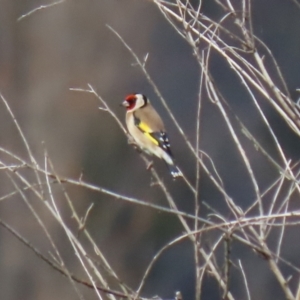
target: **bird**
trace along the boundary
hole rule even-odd
[[[140,93],[134,93],[126,96],[122,104],[126,109],[126,123],[129,133],[137,145],[145,152],[150,155],[154,155],[163,160],[167,165],[171,175],[175,179],[182,176],[182,173],[175,164],[169,141],[168,135],[167,135],[163,121],[151,104],[148,98],[144,95]]]

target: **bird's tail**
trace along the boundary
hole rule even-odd
[[[164,151],[162,151],[163,155],[160,156],[165,162],[174,180],[175,179],[179,177],[182,177],[183,175],[181,171],[179,169],[175,164],[172,156],[171,153],[168,153]]]
[[[171,164],[167,163],[167,165],[171,174],[174,180],[175,179],[179,177],[182,177],[183,175],[181,171],[179,169],[175,164]]]

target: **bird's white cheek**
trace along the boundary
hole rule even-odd
[[[136,107],[139,108],[143,106],[145,102],[144,101],[142,97],[138,97],[136,101]]]

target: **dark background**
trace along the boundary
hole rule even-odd
[[[129,92],[140,92],[147,94],[163,117],[170,136],[171,144],[179,165],[190,179],[194,183],[195,161],[151,87],[130,54],[116,37],[105,25],[109,24],[120,33],[140,58],[149,53],[147,68],[189,139],[195,144],[196,113],[198,94],[199,70],[191,49],[169,24],[151,1],[131,0],[105,0],[68,1],[45,10],[41,10],[18,22],[21,15],[47,2],[35,0],[0,0],[0,90],[9,103],[29,142],[38,161],[43,165],[43,155],[45,147],[59,175],[79,179],[81,172],[85,181],[146,201],[166,205],[164,197],[158,188],[151,185],[152,179],[138,155],[127,143],[127,139],[112,118],[104,112],[98,110],[99,102],[93,95],[71,91],[70,88],[86,88],[89,82],[107,102],[117,115],[123,120],[125,111],[118,105]],[[150,260],[161,247],[182,233],[183,229],[176,218],[79,188],[66,186],[78,213],[83,215],[91,202],[95,204],[86,226],[121,279],[132,288],[136,288]],[[10,234],[0,229],[0,298],[12,300],[27,299],[76,299],[69,281],[47,266]],[[299,97],[294,90],[299,87],[300,11],[292,0],[256,1],[252,2],[253,32],[269,46],[281,69],[294,101]],[[204,99],[202,120],[201,148],[211,155],[223,179],[228,192],[241,207],[246,208],[251,204],[254,196],[249,178],[225,127],[220,114],[208,100]],[[173,298],[175,290],[181,290],[185,300],[194,299],[194,260],[192,244],[186,241],[169,249],[156,264],[147,281],[143,295],[149,297],[157,294],[165,298]],[[269,151],[277,157],[247,93],[225,62],[216,55],[211,61],[211,68],[220,89],[235,110]],[[277,299],[284,299],[276,281],[262,258],[238,245],[232,255],[237,258],[243,257],[253,299]],[[0,202],[0,217],[19,230],[21,234],[45,254],[50,248],[40,228],[19,195]],[[270,120],[287,156],[295,161],[299,160],[300,140],[265,102],[261,99]],[[47,224],[70,270],[80,276],[85,277],[64,233],[41,204],[39,212]],[[24,146],[3,104],[0,109],[0,146],[28,159]],[[155,159],[155,165],[182,210],[193,212],[193,196],[182,182],[172,182],[163,164]],[[245,140],[262,189],[267,188],[278,175],[260,155],[254,151],[253,146]],[[204,175],[201,182],[201,199],[226,214],[224,200]],[[289,232],[290,244],[284,253],[286,258],[299,264],[299,233],[295,230]],[[203,299],[220,299],[221,295],[213,279],[208,277],[204,282]],[[203,12],[217,20],[221,14],[220,8],[212,1],[203,1]],[[246,299],[241,277],[233,275],[232,289],[238,299]],[[76,230],[75,224],[58,192],[57,200],[70,227]],[[0,186],[0,196],[13,190],[11,183],[2,175]],[[87,299],[96,299],[95,295],[86,288],[80,288]],[[39,208],[37,199],[33,203]]]

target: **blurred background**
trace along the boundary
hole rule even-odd
[[[200,73],[190,47],[174,30],[151,1],[133,0],[69,0],[50,8],[38,11],[18,22],[19,17],[33,9],[52,2],[36,0],[0,0],[0,91],[6,99],[20,124],[39,163],[43,165],[45,148],[58,175],[77,179],[82,175],[83,180],[117,192],[153,203],[167,205],[158,187],[150,185],[153,181],[142,160],[133,148],[127,144],[127,139],[114,120],[106,113],[98,109],[100,102],[91,94],[72,91],[69,88],[86,88],[90,83],[106,101],[120,119],[124,121],[124,110],[119,105],[128,93],[141,92],[147,95],[165,120],[174,154],[180,167],[191,181],[195,181],[195,161],[162,105],[131,55],[121,42],[105,25],[110,25],[123,37],[141,59],[148,53],[147,68],[190,141],[195,144],[196,113]],[[79,214],[83,216],[90,204],[95,203],[86,226],[123,282],[136,289],[148,264],[159,249],[184,231],[175,217],[137,206],[74,186],[65,186]],[[68,280],[55,272],[5,230],[0,229],[0,298],[12,300],[27,299],[76,299],[75,295]],[[282,71],[295,102],[299,96],[294,89],[299,88],[300,10],[292,0],[276,0],[268,1],[252,0],[253,31],[269,46]],[[228,191],[241,207],[248,208],[254,196],[248,176],[217,110],[204,99],[201,123],[201,148],[213,158]],[[192,244],[187,240],[171,248],[158,260],[146,283],[143,295],[148,297],[156,295],[170,299],[178,289],[182,292],[185,300],[194,298],[194,257]],[[211,62],[211,70],[220,89],[235,110],[265,147],[271,152],[273,148],[256,112],[240,82],[225,63],[216,55]],[[16,229],[46,255],[50,246],[22,198],[17,195],[0,202],[0,217]],[[237,258],[244,253],[244,266],[251,275],[249,281],[253,299],[274,299],[274,291],[279,299],[285,299],[274,277],[259,257],[240,246],[233,255]],[[81,278],[84,274],[60,226],[41,205],[39,212],[48,226],[68,267]],[[28,160],[24,146],[4,105],[0,103],[0,146]],[[288,157],[298,161],[300,146],[299,139],[268,105],[264,104],[270,119]],[[194,202],[192,195],[183,182],[172,182],[163,163],[154,159],[155,166],[174,197],[179,208],[187,212],[193,212]],[[264,190],[278,176],[248,141],[252,159],[258,162],[254,167]],[[201,181],[201,199],[220,211],[226,210],[224,200],[204,175]],[[221,293],[210,278],[205,278],[203,299],[220,299]],[[220,7],[212,0],[203,1],[203,12],[216,20],[221,16]],[[289,235],[293,242],[284,254],[286,258],[299,262],[299,241],[295,241],[296,232]],[[233,275],[233,290],[240,299],[246,299],[242,279]],[[0,197],[14,190],[12,183],[2,173],[0,185]],[[77,229],[62,197],[58,192],[57,200],[71,228]],[[86,299],[95,299],[94,293],[87,288],[79,287]],[[200,214],[205,217],[207,213],[204,207]],[[32,203],[38,207],[38,201],[33,198]]]

